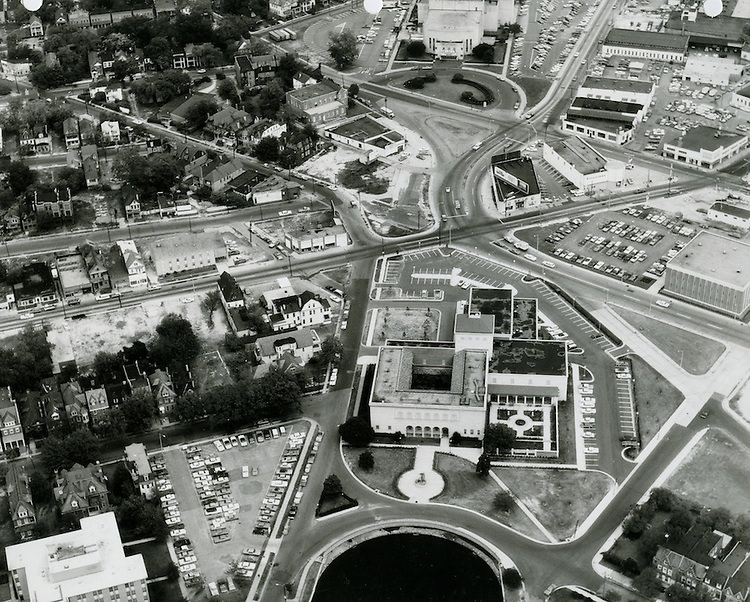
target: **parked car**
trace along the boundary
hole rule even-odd
[[[237,436],[240,446],[244,447],[248,446],[248,441],[245,435],[241,434]]]

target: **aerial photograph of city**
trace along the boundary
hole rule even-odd
[[[750,602],[750,0],[0,0],[0,602]]]

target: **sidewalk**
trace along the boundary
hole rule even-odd
[[[433,469],[435,452],[439,449],[433,446],[417,446],[413,468],[402,475],[398,482],[398,489],[408,497],[408,501],[416,503],[427,503],[432,498],[440,494],[444,487],[444,481],[441,475]]]

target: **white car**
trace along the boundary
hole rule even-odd
[[[341,330],[346,330],[346,329],[348,325],[348,321],[347,320],[343,320],[341,324]]]
[[[661,307],[666,308],[670,307],[671,303],[668,301],[660,299],[655,300],[655,304]]]
[[[588,402],[582,401],[580,404],[582,408],[589,409],[594,409],[595,407],[595,403],[593,402]]]
[[[184,297],[180,298],[180,300],[182,303],[187,304],[194,302],[194,298],[192,297]]]
[[[232,435],[230,438],[231,446],[233,447],[237,447],[239,444],[239,442],[236,436]]]
[[[290,210],[283,210],[285,211],[281,211],[277,214],[281,217],[292,215],[293,212]]]
[[[244,447],[248,446],[248,441],[245,435],[244,434],[240,434],[237,438],[240,446]]]
[[[174,529],[170,530],[170,536],[174,538],[181,537],[185,535],[186,535],[186,531],[183,527],[178,529]]]
[[[329,382],[329,386],[333,386],[336,384],[338,375],[338,368],[333,368],[330,375]]]
[[[533,255],[529,253],[525,254],[524,253],[524,258],[525,258],[530,261],[535,261],[537,260],[536,256]]]
[[[546,260],[544,261],[542,261],[542,265],[549,268],[555,268],[555,264],[553,262]]]
[[[220,440],[216,440],[215,442],[214,440],[214,445],[219,452],[225,451],[225,448],[223,444]]]
[[[595,422],[595,418],[594,418],[590,416],[584,416],[582,419],[582,423],[586,424],[590,424]]]
[[[584,449],[585,453],[590,454],[598,454],[599,452],[599,448],[597,447],[585,447]]]
[[[622,380],[629,380],[631,379],[631,375],[629,374],[616,374],[616,378]]]
[[[583,437],[586,438],[595,438],[595,436],[596,436],[594,432],[586,431],[583,432]]]
[[[596,413],[596,409],[594,408],[582,408],[581,413],[585,415],[588,414],[594,414]]]

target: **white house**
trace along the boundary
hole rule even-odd
[[[117,241],[117,245],[120,251],[121,256],[128,274],[130,288],[145,287],[148,283],[145,265],[140,253],[137,248],[133,240],[125,240],[123,241]]]
[[[120,129],[119,122],[115,121],[103,121],[100,126],[101,128],[102,136],[105,142],[113,144],[118,144],[120,141]]]
[[[298,294],[292,294],[274,298],[267,304],[271,325],[274,331],[281,331],[296,328],[315,326],[323,324],[329,324],[331,320],[331,309],[328,300],[308,291]]]
[[[270,363],[283,358],[287,354],[296,357],[304,366],[314,354],[320,350],[321,343],[317,331],[307,328],[302,329],[258,338],[253,345],[253,351],[257,361],[264,363]]]

